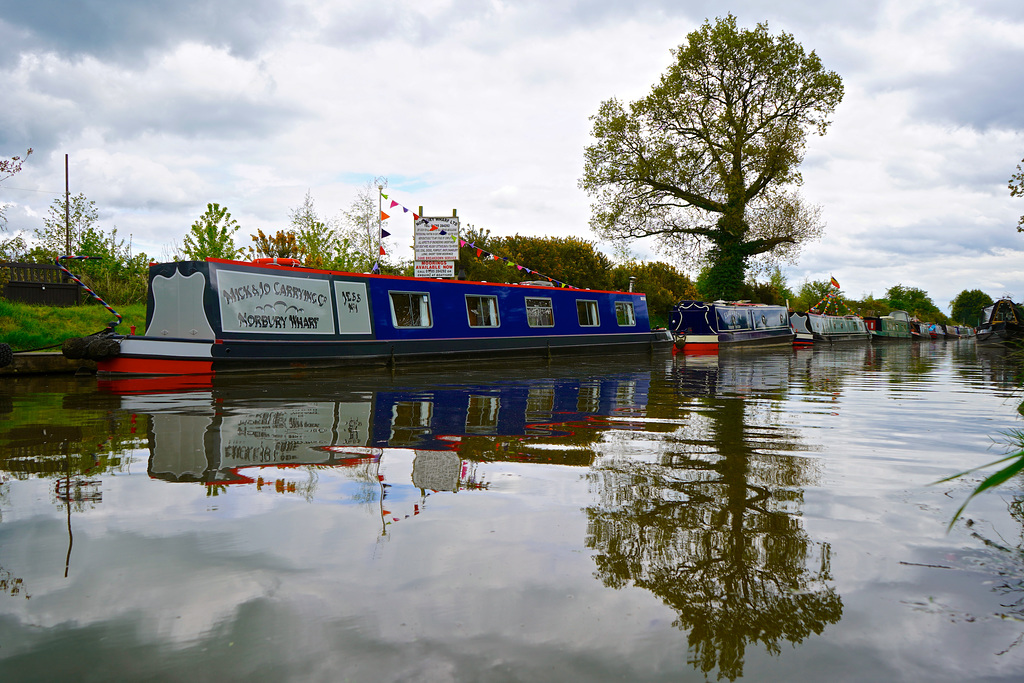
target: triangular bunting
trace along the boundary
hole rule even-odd
[[[478,248],[476,250],[476,254],[479,259],[482,255],[482,250]]]
[[[408,208],[403,206],[402,209],[403,209],[403,213],[408,213],[409,211],[409,209]]]
[[[429,230],[430,231],[438,230],[439,228],[437,225],[431,224],[431,226]]]
[[[379,249],[380,256],[381,255],[386,255],[385,249],[382,245]]]
[[[383,211],[380,212],[381,216],[381,220],[387,220],[390,216]]]
[[[516,264],[516,268],[520,271],[524,270],[524,268],[520,265]]]
[[[419,217],[414,211],[413,216],[414,220],[418,220],[417,221],[420,219],[420,215]]]
[[[383,229],[381,229],[381,237],[384,238],[391,236],[389,235],[391,234],[387,231]]]
[[[445,230],[440,230],[440,234],[442,235],[446,235],[447,234]]]
[[[381,193],[381,195],[384,199],[388,199],[390,197],[386,194]]]
[[[392,200],[389,208],[394,208],[394,207],[399,205],[397,201]]]

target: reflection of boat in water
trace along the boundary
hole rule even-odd
[[[788,309],[783,306],[720,301],[710,302],[684,300],[673,306],[669,327],[676,339],[676,346],[686,353],[716,353],[720,347],[777,346],[791,346],[796,334],[790,326]]]
[[[430,478],[431,484],[420,488],[454,490],[463,459],[504,459],[494,442],[570,435],[574,428],[565,426],[613,416],[629,426],[629,418],[644,413],[651,376],[649,371],[606,376],[573,376],[449,386],[414,381],[405,386],[375,388],[385,383],[378,378],[346,378],[337,394],[311,400],[306,383],[279,386],[273,401],[252,396],[252,384],[221,384],[179,393],[133,393],[122,396],[122,409],[150,415],[150,476],[164,480],[219,484],[250,483],[255,480],[246,473],[249,468],[309,466],[345,467],[375,462],[391,448],[414,452],[413,479]],[[543,461],[585,466],[591,455],[582,449],[546,450],[539,456]],[[132,391],[137,385],[129,383],[113,385]],[[427,454],[456,453],[451,457]]]
[[[678,392],[687,397],[710,396],[730,396],[747,397],[778,394],[788,389],[790,370],[794,355],[790,350],[771,350],[755,355],[713,355],[677,356],[673,377]]]
[[[981,322],[976,331],[976,340],[979,345],[1000,345],[1024,343],[1024,308],[1008,299],[1004,298],[983,309]]]

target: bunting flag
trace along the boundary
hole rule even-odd
[[[461,248],[467,247],[476,251],[477,258],[483,258],[496,261],[504,261],[507,266],[515,266],[517,270],[546,280],[557,287],[574,288],[570,284],[564,283],[531,269],[516,263],[507,257],[497,255],[478,247],[474,244],[461,239],[456,235],[451,235],[445,230],[440,229],[438,225],[430,224],[429,232],[440,230],[440,234],[448,236]],[[409,209],[396,200],[390,200],[389,196],[381,191],[381,197],[390,201],[389,208],[401,207],[404,213],[412,213],[414,221],[418,221],[423,217]],[[391,217],[382,210],[381,215],[381,221],[386,220]],[[386,231],[381,229],[382,238],[391,235]],[[384,247],[380,247],[381,255],[385,255]],[[833,277],[833,283],[838,289],[838,284]]]
[[[379,252],[381,256],[386,255],[386,254],[385,250],[383,246],[380,246],[379,251]]]
[[[380,232],[381,232],[381,238],[386,238],[390,236],[392,234],[382,228]]]
[[[372,268],[371,271],[373,273],[377,273],[379,270],[379,264],[377,263],[375,263]]]

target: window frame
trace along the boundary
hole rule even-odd
[[[487,329],[498,328],[501,326],[501,318],[498,298],[496,295],[476,294],[465,294],[467,319],[470,328],[478,329],[481,328]],[[472,310],[469,303],[471,298],[476,299],[479,301],[485,300],[489,300],[493,301],[493,309],[494,317],[493,324],[474,324],[472,317]]]
[[[528,326],[532,328],[551,328],[555,326],[555,321],[553,307],[553,300],[549,297],[524,297],[524,306],[526,313]],[[543,301],[547,303],[546,310],[550,312],[550,324],[534,324],[530,316],[531,302]]]
[[[576,299],[576,304],[579,327],[600,327],[600,319],[599,308],[597,300]],[[594,319],[594,323],[583,323],[581,315],[581,304],[584,304],[586,309],[593,313]]]
[[[615,305],[616,319],[618,326],[623,327],[635,327],[636,325],[635,307],[633,301],[615,301],[614,304]],[[622,323],[619,319],[619,309],[628,311],[628,318],[629,322]]]
[[[392,322],[394,328],[410,330],[419,329],[429,329],[433,327],[433,317],[431,301],[429,292],[396,290],[388,290],[388,296]],[[399,325],[394,298],[395,294],[421,297],[426,303],[426,310],[429,320],[429,324],[425,325]]]

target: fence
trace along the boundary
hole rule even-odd
[[[69,279],[56,264],[41,264],[0,261],[0,269],[6,270],[10,280],[3,286],[3,295],[7,300],[39,305],[62,306],[80,305],[81,301],[80,287]]]

